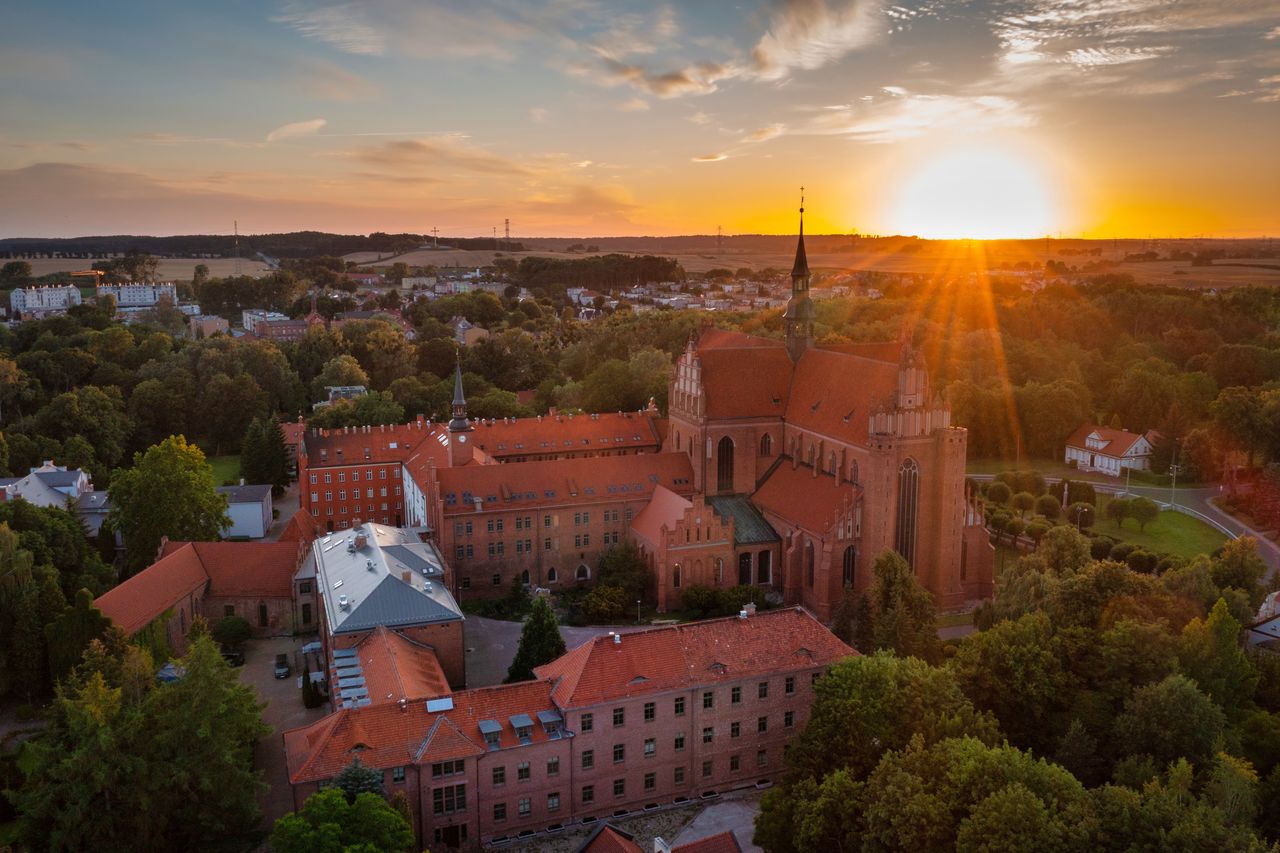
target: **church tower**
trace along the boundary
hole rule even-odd
[[[472,430],[467,414],[460,363],[455,368],[455,384],[452,405],[452,417],[448,424],[449,450],[450,466],[458,466],[464,464],[472,458],[472,447],[468,444],[469,434]]]
[[[786,335],[786,347],[793,362],[798,362],[805,351],[814,346],[814,322],[816,313],[814,304],[809,294],[810,276],[803,234],[803,188],[801,188],[800,227],[795,259],[791,273],[792,285],[792,293],[784,315]]]

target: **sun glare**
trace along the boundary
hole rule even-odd
[[[934,239],[984,239],[1037,237],[1048,233],[1055,225],[1055,204],[1043,178],[1033,166],[1013,152],[996,148],[953,150],[922,164],[906,178],[890,214],[890,226],[895,232]]]

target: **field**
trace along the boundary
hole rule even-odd
[[[1148,551],[1167,553],[1187,558],[1210,553],[1226,542],[1226,537],[1219,531],[1190,516],[1167,510],[1162,511],[1157,520],[1151,523],[1142,532],[1134,520],[1127,518],[1122,527],[1117,528],[1114,521],[1106,517],[1106,505],[1112,499],[1105,495],[1099,495],[1097,518],[1091,533],[1104,535],[1139,546]]]
[[[1187,261],[1161,261],[1138,263],[1125,263],[1118,265],[1115,271],[1132,275],[1137,282],[1145,284],[1162,284],[1193,288],[1218,288],[1257,285],[1280,286],[1280,261],[1273,259],[1234,259],[1223,261],[1207,267],[1194,267]],[[1250,264],[1269,265],[1272,269],[1257,267]]]
[[[208,456],[207,460],[213,470],[213,480],[215,486],[238,483],[240,476],[240,455],[225,455],[223,456]]]
[[[171,281],[192,280],[196,266],[201,263],[209,267],[211,277],[225,277],[235,274],[236,262],[234,258],[164,258],[159,260],[159,275],[162,280]],[[38,258],[26,260],[32,267],[33,275],[40,276],[55,272],[70,272],[90,269],[95,259]],[[242,259],[240,265],[242,274],[256,276],[268,270],[268,266],[261,261]],[[87,277],[82,281],[93,281]]]

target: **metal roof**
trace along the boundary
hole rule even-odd
[[[719,516],[734,520],[734,535],[735,545],[749,545],[770,543],[780,541],[780,537],[758,510],[747,498],[740,496],[707,496],[706,501]]]
[[[528,714],[522,713],[510,716],[509,721],[514,729],[524,727],[531,728],[533,724],[532,720]]]
[[[485,719],[479,721],[478,725],[482,734],[491,734],[500,733],[502,729],[501,724],[494,720]]]

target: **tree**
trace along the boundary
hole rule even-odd
[[[214,624],[211,632],[214,640],[221,645],[231,647],[237,647],[247,640],[252,636],[252,629],[248,621],[236,614],[224,617]]]
[[[1125,704],[1125,710],[1115,721],[1114,734],[1118,751],[1125,755],[1150,755],[1160,767],[1181,757],[1195,764],[1205,761],[1214,754],[1219,739],[1225,730],[1226,722],[1222,711],[1185,676],[1174,674],[1159,682],[1138,687]]]
[[[504,683],[534,679],[534,668],[551,662],[565,653],[566,647],[560,631],[558,622],[547,599],[542,596],[535,596],[531,611],[523,626],[517,651]]]
[[[1043,516],[1047,520],[1052,521],[1056,520],[1063,510],[1057,497],[1052,494],[1047,493],[1035,499],[1034,509],[1036,514]]]
[[[997,481],[991,483],[988,487],[986,493],[987,500],[995,504],[1003,505],[1008,503],[1013,494],[1008,485],[1002,482]]]
[[[308,420],[308,426],[314,428],[338,428],[346,426],[362,426],[404,423],[404,407],[392,398],[391,393],[373,391],[353,399],[341,399],[331,404],[317,409]]]
[[[1222,590],[1231,587],[1243,590],[1249,597],[1255,607],[1260,603],[1264,593],[1260,584],[1267,572],[1267,565],[1257,553],[1257,541],[1253,537],[1243,536],[1224,544],[1218,555],[1212,558],[1210,572],[1214,583]]]
[[[88,589],[80,589],[75,596],[74,603],[44,629],[48,643],[51,674],[55,680],[64,677],[78,663],[89,644],[104,635],[111,624],[109,619],[93,606],[93,595]]]
[[[1021,518],[1025,518],[1026,513],[1032,510],[1035,505],[1035,497],[1032,493],[1024,491],[1013,495],[1011,501],[1011,505],[1013,509],[1019,512]]]
[[[1229,714],[1236,714],[1251,702],[1259,680],[1259,673],[1240,646],[1239,639],[1241,624],[1230,614],[1225,600],[1219,599],[1204,622],[1194,618],[1183,629],[1179,645],[1179,656],[1183,672]]]
[[[277,853],[311,853],[318,850],[327,853],[408,853],[415,845],[412,825],[377,793],[362,793],[349,803],[340,790],[331,789],[316,793],[306,799],[302,809],[277,820],[270,838],[271,849]]]
[[[1107,517],[1115,521],[1117,528],[1123,527],[1123,522],[1130,514],[1131,503],[1129,499],[1117,497],[1113,497],[1106,505],[1106,513]]]
[[[588,621],[597,624],[608,624],[615,623],[622,619],[629,602],[624,590],[616,586],[599,583],[587,594],[583,602],[583,612]]]
[[[1136,497],[1129,503],[1128,514],[1138,522],[1141,530],[1145,530],[1145,526],[1158,518],[1160,513],[1160,508],[1154,501],[1146,497]]]
[[[347,766],[334,777],[334,784],[345,796],[348,803],[354,803],[361,794],[370,793],[381,795],[383,791],[383,773],[375,768],[366,767],[357,755]]]
[[[936,608],[931,594],[921,586],[905,560],[895,552],[887,551],[879,556],[873,565],[874,580],[865,594],[868,604],[866,611],[869,626],[858,625],[856,635],[870,637],[872,646],[861,650],[888,649],[904,656],[914,656],[933,663],[940,658],[941,650],[937,635]]]
[[[1065,516],[1066,520],[1081,530],[1092,528],[1096,517],[1096,512],[1093,504],[1084,502],[1074,502],[1067,510]]]
[[[134,468],[116,471],[108,493],[112,506],[107,521],[110,529],[120,532],[126,544],[125,566],[128,574],[134,574],[155,560],[162,536],[177,541],[214,541],[230,524],[227,508],[227,498],[215,491],[211,470],[201,450],[180,436],[173,436],[141,453],[134,454]]]
[[[637,547],[632,540],[628,539],[611,547],[600,559],[598,571],[598,581],[600,585],[618,587],[625,597],[623,605],[644,598],[649,578],[648,568]]]

